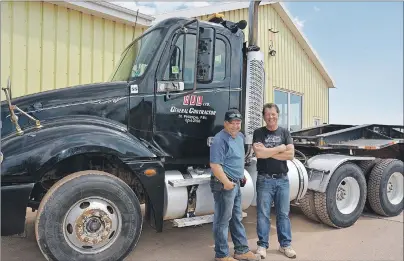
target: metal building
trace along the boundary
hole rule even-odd
[[[66,1],[11,1],[1,3],[1,87],[6,87],[7,77],[11,76],[13,97],[81,84],[105,81],[108,79],[122,52],[133,38],[138,36],[155,21],[174,16],[179,17],[195,17],[205,20],[213,13],[221,13],[230,21],[248,20],[248,2],[235,2],[228,4],[220,4],[163,14],[153,17],[130,10],[105,1],[84,2]],[[334,83],[321,61],[306,39],[293,22],[284,6],[280,3],[262,2],[259,8],[258,42],[265,54],[266,78],[267,87],[265,100],[277,103],[281,108],[280,124],[293,130],[329,122],[329,88],[334,88]],[[248,41],[248,26],[244,31]],[[3,93],[0,98],[4,100]]]
[[[12,82],[12,93],[14,97],[81,84],[104,81],[108,79],[124,48],[132,41],[133,37],[139,36],[151,23],[154,18],[140,13],[136,18],[137,12],[103,1],[83,2],[67,1],[2,1],[1,6],[1,87],[6,87],[7,79],[10,75]],[[1,98],[5,99],[3,92]]]
[[[329,122],[329,88],[335,88],[334,82],[316,53],[302,33],[294,23],[286,8],[280,2],[260,2],[258,18],[259,26],[258,31],[258,43],[265,55],[266,85],[266,102],[275,102],[281,109],[280,125],[289,127],[291,130],[295,130]],[[156,22],[169,17],[192,17],[207,20],[210,15],[217,13],[222,14],[226,20],[237,22],[241,20],[248,21],[248,11],[249,1],[221,4],[178,11],[155,16]],[[244,30],[246,42],[248,40],[248,26]]]

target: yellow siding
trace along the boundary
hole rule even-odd
[[[136,29],[132,26],[90,15],[50,3],[29,1],[1,2],[1,87],[6,87],[8,75],[11,77],[13,98],[25,95],[80,84],[105,81],[110,76],[113,68],[119,60],[121,52],[130,43],[135,29],[135,37],[139,36],[146,28],[137,24]],[[1,94],[2,100],[4,100],[4,93]]]
[[[13,97],[80,84],[99,82],[107,80],[119,59],[121,52],[132,39],[134,27],[98,17],[86,14],[57,5],[41,2],[17,2],[1,2],[1,86],[5,88],[8,76],[11,76]],[[259,7],[259,17],[258,42],[265,55],[266,77],[267,84],[265,102],[273,101],[274,95],[274,89],[286,90],[303,95],[303,112],[302,123],[303,127],[312,126],[315,117],[320,118],[322,122],[328,122],[328,89],[325,81],[319,72],[283,21],[271,5],[264,5]],[[233,21],[248,20],[248,9],[240,9],[223,13],[226,19]],[[276,57],[269,56],[268,52],[271,38],[276,52]],[[135,37],[141,34],[147,28],[137,25]],[[274,34],[268,30],[272,28],[280,33]],[[244,31],[248,41],[248,27]],[[199,18],[207,21],[208,15]]]
[[[284,22],[271,5],[263,5],[259,7],[259,14],[258,43],[265,55],[266,79],[267,84],[265,102],[271,102],[274,98],[274,89],[284,90],[303,95],[303,106],[302,128],[306,127],[313,126],[314,117],[320,117],[322,122],[328,122],[328,88],[326,82],[306,53],[302,48]],[[239,9],[220,13],[224,15],[226,20],[237,22],[241,20],[248,20],[248,9]],[[276,57],[268,55],[271,38],[273,41],[273,45],[272,49],[276,49]],[[197,18],[205,21],[210,15],[205,15]],[[244,31],[247,42],[248,40],[248,26]],[[279,33],[274,34],[269,31],[271,28]]]

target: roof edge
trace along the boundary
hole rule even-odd
[[[230,11],[240,9],[248,8],[250,3],[249,1],[242,1],[238,2],[227,2],[211,5],[195,8],[189,8],[176,11],[167,12],[153,15],[157,19],[153,22],[158,22],[164,19],[169,18],[174,16],[177,17],[195,17],[205,15],[209,15],[215,13]],[[266,0],[267,1],[261,1],[260,6],[275,3],[274,1],[270,1]]]
[[[153,17],[139,12],[137,16],[137,12],[115,4],[104,1],[70,1],[66,0],[60,1],[44,0],[46,2],[61,6],[64,6],[71,9],[85,13],[99,16],[108,19],[132,25],[138,24],[144,26],[151,26],[152,22],[155,18]]]
[[[275,10],[284,21],[293,34],[297,39],[302,48],[307,54],[321,74],[325,79],[329,88],[335,88],[335,82],[332,78],[321,59],[304,34],[297,26],[291,18],[292,17],[290,13],[282,2],[277,2],[273,4]]]
[[[274,7],[275,10],[281,18],[286,24],[288,28],[296,38],[302,48],[307,54],[326,82],[328,88],[335,88],[335,83],[334,81],[328,72],[324,64],[319,57],[315,50],[311,45],[306,37],[303,33],[297,26],[292,19],[292,16],[283,3],[274,1],[262,1],[259,6],[270,4]],[[251,2],[245,1],[241,2],[230,2],[221,4],[205,6],[203,7],[186,9],[173,12],[161,13],[153,16],[157,19],[155,19],[153,23],[156,23],[164,19],[172,17],[195,17],[240,9],[248,8],[250,3]]]

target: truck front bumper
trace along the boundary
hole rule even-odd
[[[27,206],[31,192],[34,186],[34,183],[30,183],[26,184],[21,184],[5,186],[1,186],[1,236],[6,236],[18,234],[23,233],[25,229],[26,211]]]

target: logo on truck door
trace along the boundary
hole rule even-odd
[[[191,95],[186,95],[188,96],[184,96],[183,103],[183,105],[188,105],[195,106],[193,105],[199,106],[206,105],[204,106],[209,106],[209,104],[203,104],[203,96]]]
[[[193,95],[188,95],[183,97],[183,105],[187,106],[191,106],[193,107],[178,108],[174,105],[171,106],[170,111],[172,113],[177,113],[179,119],[184,119],[185,123],[200,123],[203,121],[208,120],[208,116],[212,115],[212,116],[216,115],[216,111],[212,108],[210,108],[210,103],[203,103],[203,96]],[[193,106],[199,106],[197,107],[204,106],[209,108],[197,108]]]

